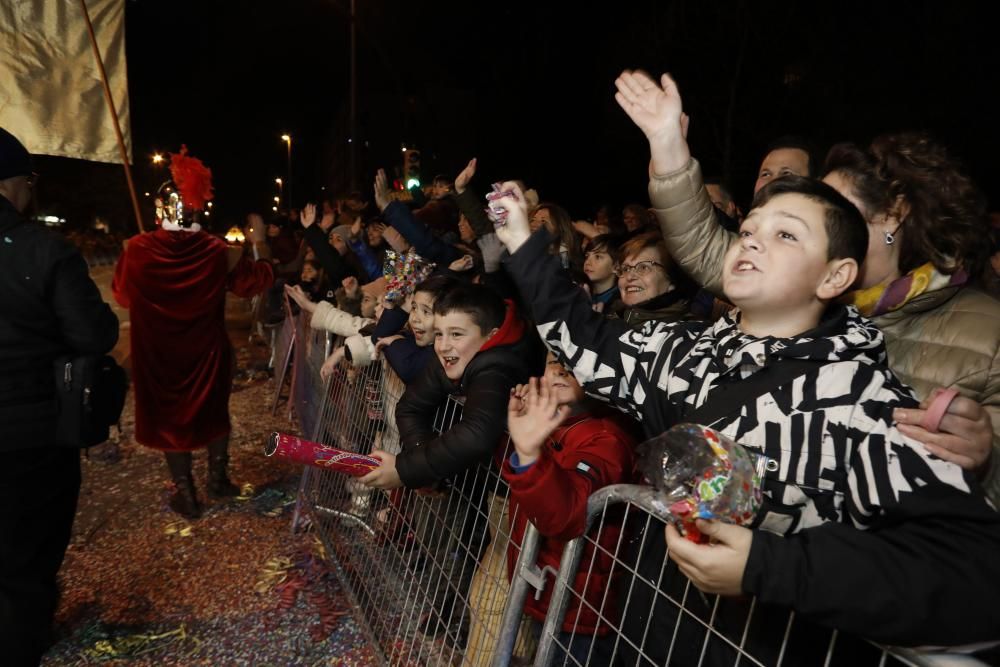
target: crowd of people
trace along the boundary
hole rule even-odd
[[[635,473],[635,443],[710,412],[713,427],[768,460],[763,505],[751,529],[713,521],[697,524],[712,544],[685,541],[674,526],[639,558],[654,574],[668,556],[701,590],[789,606],[821,623],[890,643],[947,645],[993,640],[1000,621],[980,591],[996,587],[996,566],[987,565],[1000,542],[1000,309],[996,284],[1000,246],[982,194],[947,147],[919,132],[887,134],[866,145],[841,143],[819,156],[802,137],[778,138],[763,156],[749,211],[741,211],[725,185],[704,177],[686,142],[687,120],[674,82],[627,71],[617,80],[617,101],[650,142],[650,208],[631,203],[618,215],[578,221],[519,180],[503,184],[501,223],[472,185],[478,163],[473,159],[454,178],[436,177],[427,203],[408,204],[394,196],[382,171],[375,178],[372,211],[359,194],[325,207],[321,220],[310,205],[301,214],[300,281],[281,288],[298,307],[311,313],[311,325],[347,338],[322,368],[327,377],[338,364],[365,365],[381,354],[407,385],[395,414],[403,449],[397,454],[374,451],[383,464],[360,481],[374,488],[414,489],[442,483],[491,458],[508,431],[515,449],[501,467],[519,516],[536,524],[546,539],[540,564],[557,565],[562,544],[582,532],[586,497],[607,484],[642,481]],[[389,295],[378,268],[387,251],[414,252],[437,268],[407,296]],[[569,650],[600,659],[605,628],[580,605],[566,623],[589,640]],[[432,430],[433,409],[450,394],[466,397],[463,419],[439,435]],[[619,609],[625,624],[670,623],[636,607]],[[268,234],[293,255],[292,229],[275,226]],[[607,582],[579,583],[584,600]],[[526,609],[539,623],[545,614],[544,600]]]
[[[227,259],[225,246],[188,229],[163,229],[132,240],[116,271],[115,298],[131,308],[139,442],[163,450],[177,488],[170,507],[191,519],[201,512],[191,475],[191,448],[209,446],[213,496],[235,493],[227,474],[228,390],[208,391],[229,376],[219,304],[226,289],[248,295],[266,290],[260,317],[272,324],[293,313],[346,340],[322,365],[325,378],[341,365],[363,366],[382,356],[406,386],[393,415],[402,441],[399,453],[374,450],[381,465],[359,481],[376,490],[417,489],[451,483],[452,492],[486,500],[476,481],[457,483],[463,472],[481,464],[498,466],[510,489],[517,537],[531,520],[544,537],[538,565],[557,568],[564,543],[584,532],[587,497],[608,484],[645,482],[636,471],[637,444],[687,420],[713,427],[766,462],[762,506],[751,527],[701,520],[696,528],[708,541],[687,540],[671,523],[637,555],[641,572],[659,572],[668,557],[702,591],[792,608],[813,621],[879,641],[907,645],[957,645],[1000,640],[1000,616],[993,597],[1000,573],[1000,229],[992,224],[983,195],[948,148],[923,133],[890,133],[864,145],[841,142],[820,156],[803,138],[782,137],[763,154],[749,210],[741,211],[726,183],[704,176],[685,139],[688,122],[674,81],[627,70],[617,80],[616,100],[649,143],[649,205],[630,203],[618,215],[604,208],[590,220],[575,220],[560,204],[543,199],[544,183],[505,182],[487,207],[474,158],[453,177],[437,176],[428,191],[401,198],[379,170],[370,200],[359,192],[267,220],[253,214],[247,223],[255,255]],[[574,583],[580,600],[566,616],[566,651],[582,662],[609,664],[612,646],[606,623],[592,611],[616,582],[608,570]],[[654,657],[674,620],[666,611],[623,598],[614,606],[624,628],[638,627],[635,644]],[[207,323],[179,351],[161,339],[188,329],[160,306],[175,301],[184,280],[169,271],[183,265],[211,277],[212,289],[186,295],[184,322],[198,316]],[[402,290],[383,269],[404,256],[428,269]],[[433,412],[449,396],[464,396],[462,419],[438,434]],[[480,525],[459,530],[472,560],[490,535]],[[595,544],[614,543],[628,526],[607,526],[593,536]],[[548,595],[525,606],[540,632]],[[207,375],[193,404],[182,376]],[[453,562],[459,587],[467,591],[473,568]],[[447,616],[455,605],[454,591],[432,602]],[[507,459],[496,457],[508,433],[514,448]],[[442,521],[459,505],[439,500]],[[20,166],[4,177],[23,179]]]

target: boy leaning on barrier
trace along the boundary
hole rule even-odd
[[[867,228],[857,209],[828,185],[798,176],[775,180],[759,192],[724,263],[724,293],[737,308],[714,323],[648,323],[638,332],[596,313],[545,254],[546,232],[530,233],[523,198],[514,184],[504,184],[515,196],[498,200],[509,214],[498,234],[511,253],[505,265],[530,305],[543,340],[574,373],[587,392],[640,419],[648,436],[657,435],[734,384],[759,372],[773,372],[788,360],[812,360],[816,367],[763,394],[712,423],[721,432],[772,461],[765,478],[765,502],[752,529],[723,524],[705,524],[713,545],[683,544],[669,528],[670,554],[702,590],[727,595],[755,595],[761,602],[790,607],[816,622],[880,641],[901,644],[960,644],[996,639],[1000,632],[1000,608],[986,591],[996,591],[1000,573],[1000,516],[988,503],[977,483],[957,466],[935,457],[895,427],[892,408],[917,406],[912,394],[887,368],[882,333],[854,309],[834,301],[853,284],[867,247]],[[668,96],[647,107],[636,101],[623,105],[651,141],[653,187],[690,187],[682,174],[666,174],[659,166],[676,141],[683,141],[680,106]],[[664,88],[675,91],[672,80],[664,76]]]
[[[512,573],[529,520],[543,536],[537,561],[538,567],[558,570],[563,550],[569,540],[583,535],[586,524],[588,498],[601,487],[633,481],[635,440],[611,413],[589,404],[580,385],[550,352],[544,375],[512,390],[508,411],[508,428],[515,450],[503,466],[503,475],[510,488],[512,509],[511,543],[508,547],[508,571]],[[614,617],[602,604],[612,583],[610,559],[594,556],[592,545],[580,562],[594,564],[576,575],[574,593],[563,623],[560,642],[583,665],[590,655],[591,664],[611,664],[613,649],[607,638],[608,625],[597,614]],[[524,611],[535,620],[535,634],[539,635],[554,587],[550,578],[540,600],[529,594]],[[608,521],[595,539],[607,553],[613,553],[622,528]]]
[[[377,450],[371,454],[382,461],[381,466],[359,480],[366,485],[382,489],[440,487],[448,489],[445,498],[426,496],[415,520],[418,539],[429,557],[439,564],[445,584],[434,586],[422,628],[427,633],[456,632],[461,642],[462,627],[470,619],[456,607],[466,600],[476,567],[489,541],[487,494],[496,486],[485,472],[492,467],[496,448],[504,444],[509,391],[518,384],[525,382],[542,363],[542,347],[518,314],[512,301],[506,301],[486,286],[460,285],[442,294],[433,304],[434,353],[436,357],[407,387],[395,410],[402,451],[397,456]],[[434,429],[435,416],[452,395],[465,397],[460,419],[438,434]]]

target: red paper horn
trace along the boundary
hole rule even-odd
[[[282,433],[272,432],[265,443],[264,452],[266,456],[273,457],[343,473],[357,477],[362,476],[380,466],[380,461],[373,457],[350,452]]]

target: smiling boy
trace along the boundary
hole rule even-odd
[[[396,414],[403,452],[395,456],[384,452],[372,453],[383,461],[382,466],[360,479],[363,483],[380,488],[420,488],[451,478],[481,462],[488,462],[495,448],[503,439],[510,389],[530,377],[532,368],[540,366],[540,347],[533,344],[512,302],[503,300],[489,288],[474,284],[455,287],[433,303],[434,352],[438,363],[433,363],[408,386],[397,407]],[[465,397],[462,419],[440,434],[433,432],[434,412],[452,395]]]
[[[529,232],[523,201],[514,184],[504,184],[516,197],[499,200],[509,214],[498,234],[511,253],[505,265],[534,312],[543,341],[573,372],[587,392],[640,419],[648,436],[657,435],[711,401],[722,402],[741,380],[799,361],[811,362],[811,369],[732,408],[710,424],[770,462],[764,483],[765,499],[753,530],[728,524],[704,524],[715,544],[694,546],[668,528],[670,555],[689,578],[705,591],[727,595],[755,594],[761,602],[790,607],[817,622],[882,641],[905,644],[956,644],[996,639],[1000,609],[981,594],[1000,580],[1000,516],[989,506],[980,488],[955,465],[938,459],[894,427],[892,408],[917,406],[912,394],[887,369],[882,333],[854,309],[834,302],[854,281],[867,244],[867,226],[856,208],[825,183],[789,176],[762,187],[724,262],[724,291],[737,308],[715,323],[646,323],[639,332],[594,313],[545,255],[547,235]],[[649,138],[655,155],[671,131],[681,136],[678,110],[675,126]]]
[[[532,369],[541,366],[541,348],[527,331],[512,302],[506,301],[486,286],[471,284],[452,288],[433,303],[434,352],[436,357],[407,387],[396,408],[396,420],[403,450],[397,455],[375,450],[372,454],[383,463],[359,481],[372,487],[388,489],[403,487],[415,489],[434,485],[447,491],[445,497],[424,496],[422,517],[414,528],[421,550],[442,568],[438,578],[446,583],[428,590],[428,611],[421,623],[422,632],[436,634],[446,630],[454,643],[461,643],[462,627],[469,620],[462,603],[475,605],[468,592],[488,542],[488,507],[489,475],[480,474],[476,464],[493,465],[494,450],[506,442],[505,427],[510,390],[530,377]],[[451,396],[464,396],[461,418],[439,434],[434,429],[435,415]]]

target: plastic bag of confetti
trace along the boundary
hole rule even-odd
[[[704,541],[695,524],[696,519],[713,519],[737,525],[749,525],[761,506],[761,480],[753,458],[744,447],[713,429],[693,424],[679,424],[659,436],[640,444],[640,469],[652,486],[662,493],[670,519],[684,536],[695,542]]]

